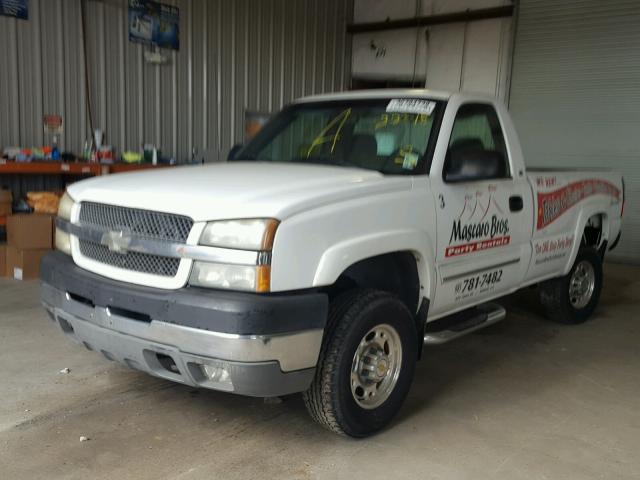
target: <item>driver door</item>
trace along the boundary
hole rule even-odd
[[[520,282],[524,274],[530,237],[531,205],[525,206],[529,187],[524,176],[514,175],[498,114],[491,104],[468,103],[460,106],[455,116],[441,177],[431,179],[437,207],[437,250],[436,259],[438,278],[432,313],[436,314],[462,309],[501,295]]]

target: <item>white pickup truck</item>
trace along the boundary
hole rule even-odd
[[[594,313],[602,285],[602,258],[619,240],[624,200],[622,176],[606,171],[526,170],[519,142],[507,110],[495,100],[474,95],[417,90],[383,90],[306,97],[284,108],[252,141],[224,163],[109,176],[75,183],[68,188],[57,217],[56,250],[42,260],[42,301],[51,318],[71,337],[90,349],[139,370],[183,384],[255,396],[273,396],[302,392],[310,414],[321,424],[338,433],[359,437],[378,431],[396,415],[409,389],[423,345],[440,344],[503,319],[505,310],[491,301],[529,285],[538,285],[541,299],[552,319],[565,323],[580,323]]]

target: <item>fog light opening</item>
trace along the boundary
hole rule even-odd
[[[69,322],[64,319],[60,317],[58,317],[58,322],[64,333],[73,334],[74,330],[72,326]]]
[[[181,373],[174,360],[171,356],[159,353],[156,353],[156,357],[161,366],[168,371],[180,375]]]
[[[229,373],[224,366],[218,365],[200,365],[201,370],[205,378],[211,382],[231,384],[231,381]]]
[[[229,365],[223,362],[218,363],[214,362],[205,363],[197,362],[190,362],[188,366],[191,373],[196,382],[206,387],[228,392],[232,392],[235,390],[229,369],[228,371]]]

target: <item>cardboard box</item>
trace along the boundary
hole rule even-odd
[[[7,253],[7,248],[6,244],[0,244],[0,277],[4,277],[8,276],[7,271],[6,263]]]
[[[11,215],[12,211],[12,202],[13,200],[11,191],[0,189],[0,217],[5,216]]]
[[[35,279],[39,278],[39,273],[40,263],[43,256],[50,251],[49,249],[21,250],[8,245],[6,260],[8,277],[9,276],[17,280],[22,280]]]
[[[54,216],[49,214],[19,214],[7,217],[7,245],[22,250],[51,249],[53,247],[52,238],[53,238]]]

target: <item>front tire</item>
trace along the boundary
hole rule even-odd
[[[363,437],[373,434],[387,425],[400,409],[412,383],[418,351],[417,334],[412,316],[405,304],[391,294],[373,290],[356,290],[342,295],[332,302],[326,331],[315,376],[311,386],[303,395],[306,407],[316,422],[335,433],[356,437]]]
[[[593,313],[598,303],[603,281],[602,260],[600,255],[594,247],[585,247],[579,251],[573,266],[568,275],[547,281],[540,285],[540,300],[546,311],[547,316],[555,322],[565,324],[579,324],[585,322]]]

